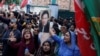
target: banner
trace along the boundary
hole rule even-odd
[[[100,56],[100,0],[83,0],[85,5],[86,6],[85,11],[87,15],[87,19],[88,19],[91,25],[91,33],[94,43],[95,48],[97,53],[97,56]]]
[[[96,52],[94,46],[93,47],[93,43],[90,33],[90,25],[87,19],[83,8],[84,8],[83,2],[80,0],[74,0],[75,14],[76,30],[78,34],[77,36],[78,38],[78,45],[80,49],[81,55],[84,56],[96,56]]]
[[[50,37],[49,31],[50,27],[50,22],[49,21],[51,16],[50,15],[50,11],[48,10],[42,10],[40,13],[40,17],[39,30],[39,37],[41,44],[42,45],[44,41],[48,40]]]

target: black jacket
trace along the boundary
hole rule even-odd
[[[10,43],[8,39],[9,37],[9,35],[12,30],[10,29],[8,29],[4,34],[2,38],[3,46],[3,55],[1,56],[16,56],[17,54],[17,50],[12,48],[10,45]],[[16,39],[17,39],[17,43],[16,41],[17,44],[19,42],[21,38],[21,34],[19,30],[18,31],[17,29],[13,31]]]

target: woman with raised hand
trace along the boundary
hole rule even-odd
[[[74,36],[70,36],[73,34],[69,32],[67,32],[65,33],[64,38],[65,39],[61,39],[55,34],[55,30],[52,28],[51,30],[50,28],[50,33],[53,40],[57,42],[59,45],[59,47],[58,56],[80,56],[80,54],[78,46],[74,43],[74,38],[73,40]]]

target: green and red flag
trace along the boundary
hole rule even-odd
[[[96,52],[93,45],[93,40],[90,33],[90,26],[91,26],[88,20],[87,19],[84,9],[85,5],[84,7],[82,0],[74,0],[75,14],[75,15],[76,29],[78,34],[77,37],[78,41],[78,45],[80,49],[81,55],[82,56],[96,56]]]
[[[100,0],[83,0],[86,8],[85,7],[85,11],[87,15],[87,17],[91,25],[91,33],[94,43],[97,54],[97,56],[100,56]]]

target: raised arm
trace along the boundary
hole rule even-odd
[[[53,40],[57,42],[59,45],[62,40],[55,34],[55,30],[54,29],[50,29],[50,33]]]
[[[9,39],[10,42],[9,43],[12,48],[19,48],[19,47],[21,43],[22,42],[16,43],[17,39],[16,40],[15,36],[11,36]]]
[[[4,17],[0,16],[0,20],[5,23],[8,24],[9,24],[10,20],[11,19],[2,18]]]
[[[10,45],[11,47],[16,49],[20,47],[20,41],[19,43],[11,42],[10,41]]]

